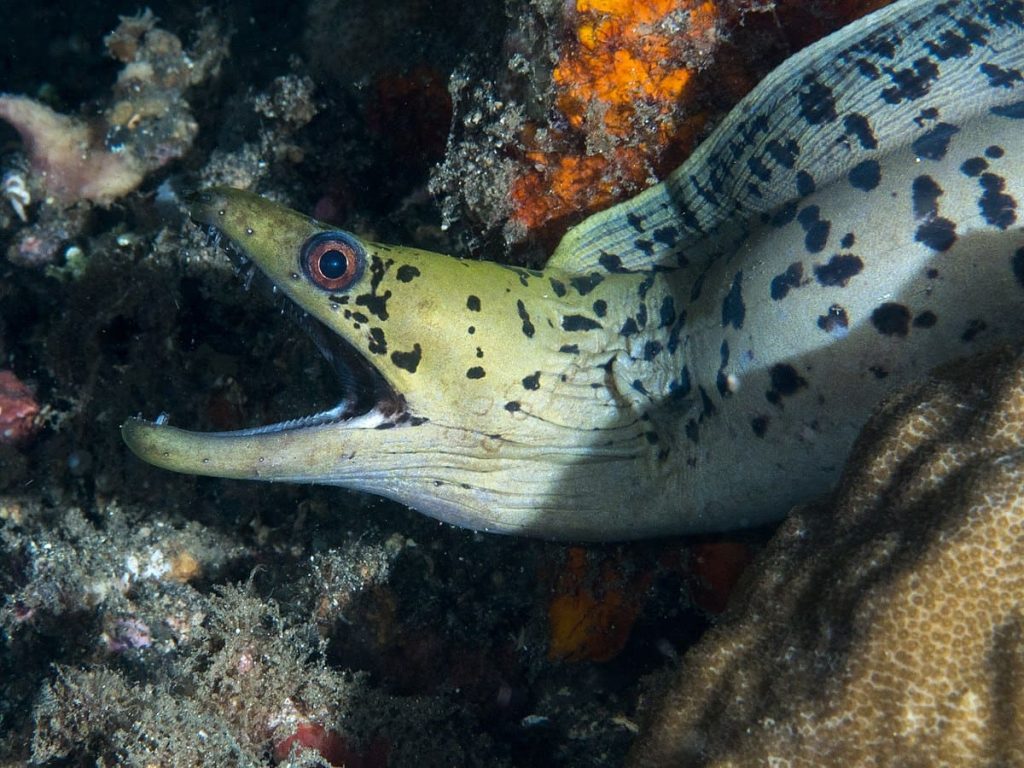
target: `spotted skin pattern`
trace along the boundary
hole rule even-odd
[[[480,529],[567,539],[609,540],[743,527],[778,519],[791,505],[829,490],[863,422],[885,393],[948,360],[1024,336],[1024,0],[901,0],[790,58],[744,100],[691,158],[662,184],[571,229],[542,272],[360,241],[360,277],[342,290],[323,291],[295,264],[305,242],[328,227],[244,192],[214,189],[194,206],[193,217],[220,230],[290,298],[369,363],[384,394],[368,413],[328,412],[286,424],[207,436],[132,419],[123,427],[127,443],[143,458],[170,469],[212,475],[337,484],[394,498],[443,520]]]

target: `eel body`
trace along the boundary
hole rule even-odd
[[[1024,0],[902,0],[839,31],[788,60],[745,98],[688,161],[661,184],[572,228],[541,272],[364,241],[245,192],[215,188],[193,203],[193,218],[216,229],[307,314],[319,344],[347,380],[345,399],[330,411],[277,425],[229,433],[198,434],[132,418],[123,427],[124,438],[139,457],[170,470],[223,477],[333,484],[386,496],[447,522],[479,529],[565,539],[608,540],[735,528],[768,522],[832,486],[860,428],[886,392],[951,359],[1024,336]]]

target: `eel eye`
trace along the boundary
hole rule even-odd
[[[324,290],[337,291],[347,288],[361,276],[366,260],[365,250],[355,238],[343,232],[323,232],[310,237],[302,247],[300,261],[303,270],[313,283]]]

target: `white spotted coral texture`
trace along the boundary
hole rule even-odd
[[[769,546],[728,618],[691,651],[658,697],[630,759],[633,766],[943,766],[1024,766],[1024,353],[1006,349],[953,367],[889,400],[865,428],[833,499],[823,504],[796,509]]]

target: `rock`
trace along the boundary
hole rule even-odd
[[[761,557],[725,619],[690,651],[659,694],[629,760],[631,766],[739,765],[1024,765],[1024,353],[1005,349],[945,369],[887,401],[865,427],[834,496],[823,504],[795,509]]]

